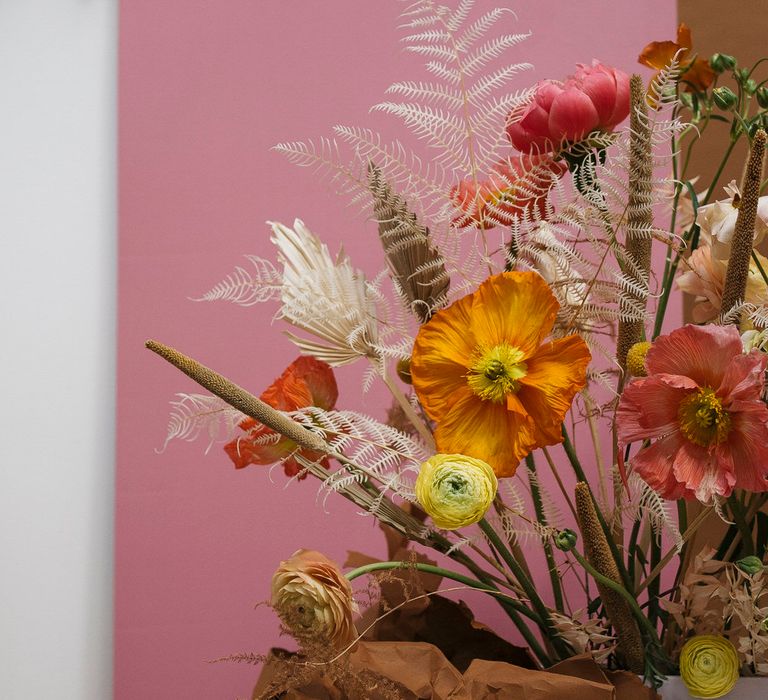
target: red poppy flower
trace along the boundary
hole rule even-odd
[[[291,363],[282,374],[260,396],[261,400],[278,410],[293,411],[310,406],[316,406],[325,410],[332,410],[338,397],[338,389],[332,369],[328,364],[309,356],[301,356]],[[286,476],[294,476],[303,470],[293,455],[297,450],[297,444],[250,417],[244,419],[238,426],[247,433],[227,443],[224,448],[238,470],[251,464],[270,465],[282,460]],[[302,449],[299,453],[309,461],[323,461],[323,455]]]

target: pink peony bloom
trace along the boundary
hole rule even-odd
[[[563,162],[553,160],[550,156],[518,155],[510,159],[503,160],[495,164],[488,177],[475,183],[472,179],[465,179],[451,189],[450,199],[459,211],[451,223],[460,228],[480,225],[486,230],[498,225],[507,226],[522,215],[545,217],[547,195],[557,179],[566,172],[567,168]]]
[[[631,461],[632,468],[655,490],[666,499],[695,498],[708,503],[716,496],[728,497],[735,487],[757,492],[768,491],[768,407],[760,398],[765,382],[767,355],[756,350],[744,354],[738,330],[733,326],[700,326],[688,325],[656,339],[646,357],[647,377],[636,379],[628,384],[620,398],[617,413],[617,424],[620,453],[627,444],[648,439],[654,442],[639,451]]]
[[[557,151],[567,142],[579,141],[594,131],[612,132],[629,114],[629,77],[620,70],[606,66],[595,60],[591,66],[579,64],[576,72],[563,83],[549,80],[540,82],[536,85],[534,97],[519,117],[507,126],[507,134],[513,146],[524,153]]]

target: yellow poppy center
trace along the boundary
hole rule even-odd
[[[476,354],[467,376],[467,382],[474,393],[483,400],[487,400],[497,403],[503,403],[509,393],[515,393],[520,389],[519,380],[527,374],[527,364],[523,361],[524,355],[521,350],[506,343],[502,343],[489,349],[479,349]]]
[[[714,390],[710,388],[701,388],[681,400],[678,411],[678,418],[681,432],[686,439],[698,445],[706,447],[723,442],[727,437],[731,427],[731,417],[723,407],[721,400],[717,397]]]

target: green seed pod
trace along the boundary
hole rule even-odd
[[[723,110],[730,110],[736,105],[738,98],[736,94],[729,88],[724,86],[713,89],[713,99],[716,106]]]
[[[568,552],[574,548],[578,539],[577,533],[571,529],[567,528],[558,532],[554,539],[555,545],[558,549],[564,552]]]
[[[728,70],[733,70],[736,66],[736,60],[733,56],[725,54],[716,53],[711,56],[709,61],[710,67],[717,73],[721,73]]]
[[[763,87],[758,88],[755,94],[758,103],[760,107],[764,109],[768,107],[768,87],[763,86]]]

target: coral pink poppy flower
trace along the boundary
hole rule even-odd
[[[655,340],[646,357],[647,377],[636,379],[627,385],[620,399],[617,414],[618,437],[621,446],[648,439],[654,442],[638,451],[630,464],[648,484],[665,499],[695,498],[708,503],[716,496],[728,497],[735,487],[757,492],[768,490],[768,407],[760,398],[765,382],[765,372],[768,356],[756,349],[745,355],[738,331],[734,326],[701,326],[687,325]]]
[[[517,218],[525,215],[545,217],[547,195],[557,179],[563,176],[568,169],[564,163],[549,156],[520,155],[513,158],[501,161],[494,166],[488,178],[476,182],[469,178],[463,180],[451,190],[450,199],[460,212],[451,222],[458,227],[480,226],[487,230],[497,225],[508,226]]]
[[[591,66],[579,64],[575,73],[562,84],[552,80],[540,81],[536,86],[534,96],[518,119],[512,118],[507,128],[507,134],[513,146],[523,153],[559,151],[565,143],[579,141],[595,130],[611,133],[629,114],[629,78],[625,73],[594,60]]]
[[[291,363],[282,374],[259,396],[264,402],[281,411],[293,411],[310,406],[316,406],[329,411],[333,408],[338,397],[337,384],[331,367],[326,363],[310,356],[301,356]],[[303,470],[293,456],[298,446],[287,438],[249,417],[240,422],[239,427],[247,433],[224,445],[224,449],[238,470],[251,464],[268,465],[283,461],[284,470],[287,476],[294,476]],[[302,456],[311,461],[323,460],[323,455],[303,450]]]

